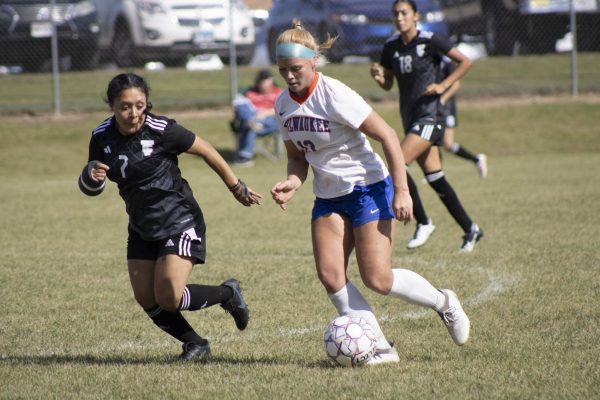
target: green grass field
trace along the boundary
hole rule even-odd
[[[90,199],[78,191],[76,180],[86,160],[89,132],[106,114],[70,114],[58,119],[49,117],[3,116],[0,134],[0,291],[2,302],[0,317],[0,399],[198,398],[211,399],[492,399],[591,399],[600,397],[599,335],[600,319],[600,201],[600,143],[596,119],[598,100],[575,101],[568,99],[530,103],[462,103],[457,139],[468,148],[489,154],[489,179],[480,180],[473,165],[447,154],[444,159],[446,173],[472,217],[485,229],[486,237],[471,255],[458,254],[462,234],[427,184],[420,184],[422,198],[438,229],[426,247],[412,253],[404,249],[415,225],[398,229],[393,264],[419,272],[436,285],[456,289],[472,322],[472,340],[462,348],[455,346],[435,313],[366,291],[359,281],[354,260],[349,273],[371,302],[388,337],[396,343],[402,360],[398,365],[355,369],[333,368],[322,349],[322,331],[335,313],[315,275],[310,240],[309,214],[313,197],[308,183],[283,213],[267,196],[271,185],[285,175],[285,161],[271,162],[260,157],[253,168],[236,170],[240,176],[267,198],[261,207],[248,209],[238,205],[218,178],[200,159],[182,155],[181,167],[203,208],[208,227],[208,263],[194,271],[191,281],[216,284],[232,276],[241,280],[252,313],[248,330],[239,333],[230,317],[218,307],[186,315],[194,327],[212,342],[213,356],[207,363],[173,363],[180,346],[154,326],[132,299],[125,262],[126,216],[115,186],[111,184],[102,196]],[[233,140],[227,128],[228,114],[198,115],[188,113],[174,116],[183,124],[210,141],[228,158],[233,150]],[[397,128],[399,123],[395,104],[376,107]],[[161,102],[154,99],[156,112],[161,112]],[[412,167],[417,182],[423,175]]]

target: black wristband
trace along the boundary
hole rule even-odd
[[[89,175],[88,166],[86,165],[83,170],[78,180],[79,189],[85,194],[89,196],[95,196],[100,194],[104,189],[105,185],[105,181],[97,182],[91,179]]]
[[[233,193],[233,192],[237,192],[237,189],[238,191],[241,186],[242,188],[243,183],[240,178],[235,185],[228,187],[229,190]]]

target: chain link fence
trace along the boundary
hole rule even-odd
[[[223,63],[231,65],[230,86],[237,86],[238,65],[257,68],[272,65],[274,41],[280,32],[289,27],[292,19],[299,18],[310,31],[323,41],[327,33],[338,36],[338,40],[326,56],[331,63],[366,63],[378,59],[383,43],[394,31],[391,12],[393,0],[373,0],[366,2],[343,0],[264,0],[259,5],[267,10],[251,10],[240,0],[218,2],[203,0],[0,0],[0,80],[5,88],[12,78],[34,73],[37,81],[45,79],[58,84],[75,71],[92,71],[143,68],[154,70],[175,67],[185,72],[194,73],[199,70],[225,68]],[[476,59],[510,58],[516,67],[524,57],[546,57],[552,53],[568,60],[565,73],[571,87],[577,87],[577,59],[584,53],[600,52],[600,0],[415,0],[420,13],[420,28],[446,35],[470,57]],[[0,112],[15,105],[9,98],[0,99]],[[58,98],[49,94],[48,110]],[[228,93],[235,93],[235,87],[225,88],[225,100]],[[597,90],[597,85],[583,86],[582,90]],[[40,104],[40,98],[31,98],[31,104]],[[57,85],[47,85],[52,90],[61,92]],[[593,81],[594,77],[586,76],[584,82]],[[595,74],[593,67],[583,73]],[[504,85],[504,80],[488,84]],[[76,95],[62,92],[64,97]],[[53,73],[62,75],[60,81]]]

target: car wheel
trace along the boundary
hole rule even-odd
[[[75,56],[71,56],[71,70],[92,70],[97,68],[99,63],[100,55],[98,49],[87,49],[87,50],[80,52]]]
[[[119,67],[133,67],[140,66],[141,62],[136,53],[135,46],[128,27],[121,25],[116,28],[116,29],[112,45],[112,53],[113,59]]]
[[[252,61],[254,57],[255,50],[253,46],[252,48],[247,50],[243,55],[238,55],[236,59],[238,65],[249,65]]]

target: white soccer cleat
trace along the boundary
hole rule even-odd
[[[476,164],[479,175],[482,179],[487,177],[488,171],[487,160],[487,156],[484,154],[477,154],[478,160]]]
[[[468,342],[470,330],[470,322],[468,317],[464,311],[456,294],[452,290],[446,289],[439,290],[446,296],[448,306],[446,310],[438,313],[446,326],[455,344],[461,346]]]
[[[427,241],[436,228],[432,223],[431,219],[428,219],[428,224],[417,224],[417,226],[413,238],[408,242],[407,247],[409,249],[414,249],[418,247],[423,246]]]
[[[376,350],[374,354],[366,361],[364,365],[370,366],[371,365],[376,365],[390,363],[397,363],[400,361],[399,356],[393,344],[389,349],[381,350]]]

